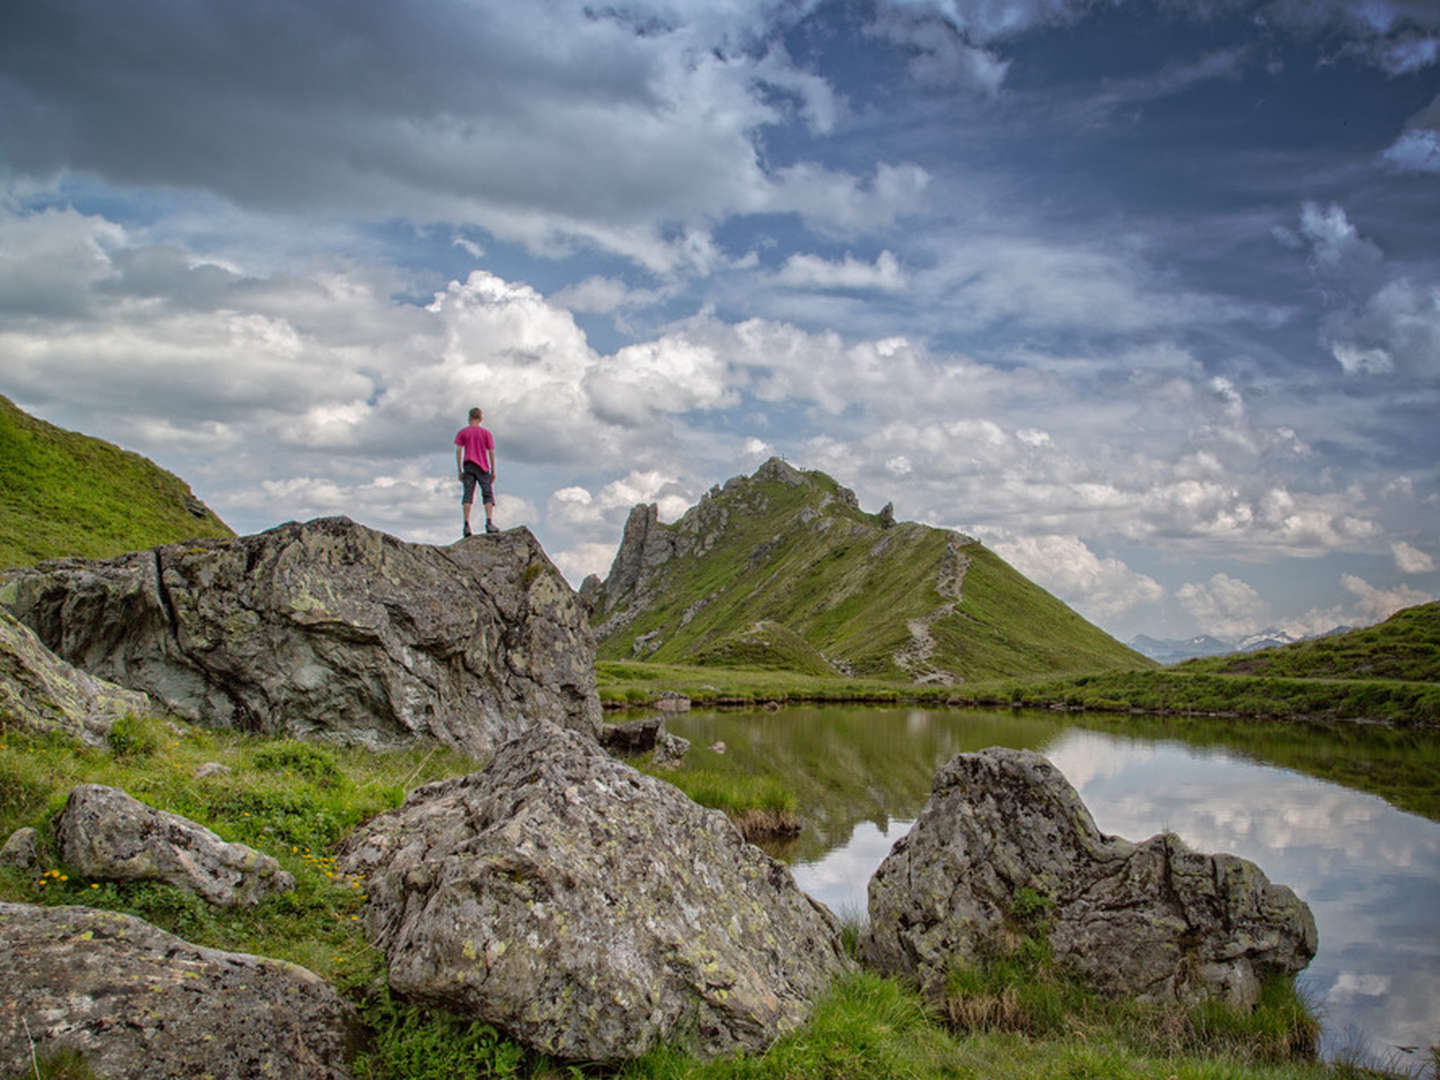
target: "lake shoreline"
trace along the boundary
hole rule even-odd
[[[664,689],[688,696],[692,707],[743,711],[759,708],[801,705],[850,705],[874,707],[905,706],[929,708],[1039,710],[1071,714],[1094,713],[1165,718],[1186,718],[1309,725],[1343,725],[1440,733],[1440,722],[1424,721],[1406,723],[1387,717],[1353,716],[1286,711],[1249,711],[1156,706],[1147,707],[1128,704],[1080,703],[1042,698],[1021,700],[987,696],[947,696],[903,691],[863,693],[841,690],[830,692],[805,691],[779,694],[764,692],[753,695],[688,693],[673,686]],[[662,692],[657,690],[652,698],[641,700],[609,696],[601,690],[601,708],[606,714],[647,712],[656,709]]]

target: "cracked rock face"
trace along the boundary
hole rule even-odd
[[[1022,888],[1051,899],[1044,921],[1056,960],[1102,992],[1181,1002],[1215,995],[1243,1005],[1253,1004],[1266,973],[1299,973],[1314,956],[1318,940],[1312,912],[1288,887],[1271,884],[1255,863],[1230,855],[1196,854],[1170,833],[1137,844],[1101,833],[1073,788],[1053,765],[1033,752],[993,748],[954,757],[936,776],[930,798],[909,834],[898,841],[869,883],[870,926],[861,940],[861,960],[883,971],[917,978],[932,996],[941,994],[952,962],[978,963],[1026,932],[1016,902]]]
[[[210,1078],[217,1080],[255,1080],[272,1077],[304,1077],[316,1080],[347,1080],[348,1062],[361,1030],[358,1017],[329,984],[310,971],[283,961],[195,946],[134,917],[83,907],[50,907],[0,902],[0,1075],[30,1076],[33,1051],[40,1059],[66,1050],[80,1053],[96,1074],[109,1077]]]
[[[254,536],[174,544],[105,561],[61,560],[7,572],[0,579],[0,600],[64,660],[97,676],[148,694],[166,709],[209,726],[358,743],[380,749],[425,736],[480,756],[540,718],[598,735],[601,714],[594,676],[594,643],[579,600],[526,529],[518,529],[442,547],[406,543],[340,517],[284,525]]]
[[[214,905],[227,907],[254,906],[267,892],[292,890],[296,882],[272,857],[240,843],[227,843],[210,830],[183,817],[152,808],[117,788],[91,784],[74,787],[56,823],[56,835],[62,860],[83,875],[104,880],[160,880],[192,891]]]
[[[833,915],[799,891],[787,869],[747,843],[721,813],[701,808],[674,788],[622,764],[576,734],[545,726],[503,746],[484,771],[417,789],[400,809],[376,818],[353,834],[339,863],[344,872],[368,877],[367,932],[388,957],[390,986],[402,994],[493,1024],[534,1049],[568,1060],[616,1061],[640,1055],[661,1040],[689,1043],[702,1055],[759,1050],[805,1021],[816,996],[847,966]]]

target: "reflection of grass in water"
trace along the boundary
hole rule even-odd
[[[762,778],[777,784],[793,798],[791,807],[803,821],[803,832],[793,844],[771,852],[793,860],[813,858],[848,839],[857,823],[869,820],[884,831],[892,818],[913,818],[928,797],[936,769],[956,753],[998,744],[1041,748],[1062,727],[1050,716],[969,711],[929,712],[915,710],[829,706],[788,708],[766,713],[693,712],[666,720],[669,729],[693,741],[682,770],[656,773],[687,791],[686,773],[732,778],[737,786]],[[711,748],[719,741],[726,745],[723,754]]]
[[[1178,717],[1141,717],[1088,713],[1077,723],[1088,729],[1149,739],[1172,739],[1203,748],[1221,747],[1256,761],[1290,769],[1382,797],[1396,807],[1440,821],[1440,740],[1431,732],[1342,724],[1286,724]]]
[[[812,858],[848,838],[855,825],[867,819],[884,829],[891,818],[913,817],[926,802],[935,770],[956,753],[996,745],[1043,750],[1060,731],[1070,726],[1148,740],[1176,740],[1195,747],[1222,748],[1257,762],[1279,766],[1382,797],[1399,808],[1440,821],[1440,741],[1433,733],[1372,725],[1283,723],[1180,716],[1161,717],[1103,713],[1065,714],[985,710],[919,710],[900,708],[814,706],[786,708],[776,712],[696,712],[669,720],[670,728],[694,741],[686,765],[719,775],[772,778],[790,792],[806,828],[786,857]],[[719,740],[727,745],[723,755],[708,748]]]
[[[1054,679],[989,683],[965,688],[964,694],[982,703],[999,699],[1028,707],[1064,706],[1116,711],[1140,710],[1178,714],[1213,713],[1234,717],[1382,722],[1401,727],[1419,728],[1440,726],[1440,684],[1369,678],[1333,679],[1214,674],[1167,669],[1158,671],[1116,671]]]

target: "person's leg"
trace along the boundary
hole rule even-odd
[[[491,480],[491,474],[487,472],[482,472],[479,477],[482,501],[484,506],[486,518],[485,528],[487,533],[499,531],[493,521],[494,501]]]
[[[476,477],[467,465],[462,475],[463,481],[462,508],[463,512],[463,530],[462,535],[466,537],[470,536],[472,531],[470,522],[474,496],[474,490],[476,483]]]

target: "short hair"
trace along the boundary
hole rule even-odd
[[[470,408],[468,416],[470,420],[476,420],[482,418],[482,411],[478,406]]]

